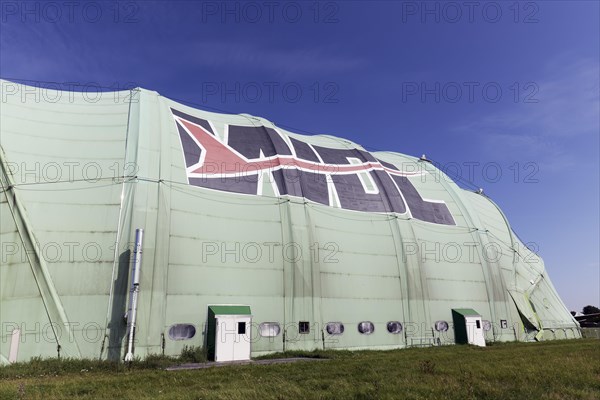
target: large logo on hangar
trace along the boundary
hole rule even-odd
[[[377,159],[368,152],[357,149],[336,149],[312,145],[264,126],[247,126],[225,125],[222,137],[217,134],[214,126],[211,122],[172,109],[181,141],[189,184],[215,190],[254,195],[286,195],[304,198],[317,203],[349,210],[368,212],[392,212],[409,215],[417,219],[438,224],[455,225],[454,221],[445,202],[422,198],[407,177],[413,174],[403,172],[393,165]]]

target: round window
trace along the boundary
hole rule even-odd
[[[259,330],[260,336],[265,337],[273,337],[278,336],[281,330],[280,326],[278,323],[274,322],[265,322],[260,324],[259,325]]]
[[[344,331],[344,327],[343,323],[339,322],[331,322],[326,325],[326,330],[328,334],[333,335],[341,335]]]
[[[482,327],[485,332],[486,330],[486,332],[491,330],[492,326],[491,322],[488,320],[483,320],[482,323]]]
[[[403,328],[401,323],[398,321],[391,321],[387,323],[387,329],[389,333],[394,334],[399,334],[401,333]]]
[[[448,323],[445,321],[436,321],[434,326],[436,331],[441,332],[439,331],[444,332],[448,330]]]
[[[374,326],[372,322],[368,321],[363,321],[358,324],[358,331],[362,334],[368,335],[374,332]]]
[[[168,334],[171,340],[185,340],[190,339],[194,337],[196,333],[196,329],[194,325],[188,324],[175,324],[170,327]]]

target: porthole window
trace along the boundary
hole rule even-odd
[[[281,330],[280,326],[278,323],[274,322],[265,322],[260,324],[259,325],[259,332],[260,336],[265,337],[275,337],[279,335]]]
[[[344,326],[343,323],[339,322],[328,322],[326,326],[326,330],[328,334],[333,335],[339,335],[343,334],[344,330]]]
[[[363,321],[358,324],[358,331],[362,334],[368,335],[374,332],[374,326],[372,322],[368,321]]]
[[[491,322],[492,321],[487,320],[483,320],[482,322],[483,326],[483,330],[487,332],[488,331],[490,331],[492,327]]]
[[[448,330],[448,323],[445,321],[436,321],[434,327],[436,331],[440,332],[444,332]]]
[[[190,339],[194,337],[196,333],[196,329],[194,325],[188,324],[175,324],[170,327],[168,334],[171,340],[185,340]]]
[[[391,321],[387,323],[387,329],[389,333],[394,334],[400,334],[402,331],[402,324],[398,321]]]

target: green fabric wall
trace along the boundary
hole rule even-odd
[[[104,94],[94,104],[76,95],[72,101],[64,92],[56,102],[17,95],[5,96],[1,107],[2,193],[0,204],[0,245],[21,247],[16,254],[4,250],[0,273],[1,360],[8,358],[8,324],[20,325],[26,333],[20,347],[19,361],[35,356],[57,356],[56,336],[60,336],[61,356],[121,358],[124,350],[126,311],[130,278],[129,261],[136,228],[145,229],[135,354],[161,353],[178,354],[185,345],[204,345],[209,304],[250,304],[254,323],[279,322],[287,333],[273,338],[260,338],[254,329],[253,354],[293,349],[338,348],[402,348],[421,338],[437,337],[440,343],[454,343],[453,330],[443,334],[431,330],[436,320],[452,321],[451,308],[473,308],[494,325],[487,340],[526,340],[520,313],[536,328],[537,339],[580,336],[578,325],[569,314],[547,276],[541,259],[527,250],[513,234],[502,212],[485,196],[464,191],[432,165],[398,153],[380,152],[373,155],[402,168],[425,168],[425,175],[409,178],[422,197],[445,201],[457,224],[452,226],[432,224],[393,213],[368,213],[343,210],[292,197],[247,196],[188,186],[181,146],[170,107],[211,121],[222,136],[225,124],[273,126],[267,121],[258,117],[209,113],[181,105],[148,90]],[[250,260],[244,257],[207,257],[206,245],[218,245],[222,249],[259,245],[265,253],[272,244],[273,256]],[[328,136],[302,136],[279,129],[283,133],[313,144],[339,148],[361,147],[348,141]],[[449,262],[425,251],[411,249],[451,248],[471,242],[475,250]],[[172,341],[167,336],[170,325],[189,322],[198,328],[192,340]],[[345,334],[331,337],[322,333],[326,323],[334,321],[344,322]],[[303,250],[301,259],[284,258],[281,250],[291,242]],[[75,247],[73,256],[49,259],[52,243],[64,251]],[[503,249],[500,259],[484,258],[483,248],[492,244]],[[386,332],[387,321],[402,321],[405,331],[399,336]],[[375,333],[362,336],[356,328],[360,321],[374,322]],[[57,163],[64,179],[54,182],[47,169]],[[310,321],[311,334],[297,335],[298,321]],[[92,181],[84,166],[101,171],[100,179]],[[41,243],[29,258],[24,250],[31,243]],[[81,251],[85,246],[89,253],[100,248],[97,258]],[[506,329],[500,327],[500,320],[509,321]],[[17,167],[34,171],[24,175]]]

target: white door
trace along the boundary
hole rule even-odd
[[[251,318],[247,317],[236,318],[237,332],[236,338],[234,344],[234,360],[250,360],[251,343],[250,336],[250,319]]]
[[[250,316],[244,316],[224,315],[222,316],[216,316],[215,361],[219,362],[243,360],[250,360]]]
[[[485,336],[481,317],[477,316],[467,316],[465,318],[467,334],[469,344],[485,347]]]

